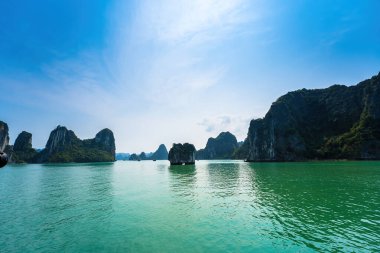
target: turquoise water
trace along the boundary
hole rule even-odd
[[[332,252],[380,252],[380,162],[323,162],[301,163],[268,163],[254,164],[232,161],[200,161],[194,166],[171,166],[165,161],[124,162],[120,161],[112,164],[13,165],[0,169],[0,252]]]

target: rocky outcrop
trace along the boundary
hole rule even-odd
[[[173,146],[170,150],[168,156],[171,165],[195,164],[195,158],[196,150],[193,144],[185,143],[183,144],[173,144]]]
[[[4,151],[7,145],[9,145],[9,129],[7,123],[0,121],[0,151]]]
[[[134,152],[131,156],[130,154],[129,160],[132,161],[140,161],[140,157],[136,154]]]
[[[49,155],[56,154],[58,153],[76,146],[81,146],[81,140],[77,137],[73,131],[67,129],[66,127],[62,126],[57,126],[57,128],[53,130],[50,134],[49,138],[45,147],[44,152]]]
[[[248,157],[249,149],[249,144],[247,138],[245,141],[241,142],[238,143],[239,148],[235,150],[232,156],[232,159],[238,159],[243,160],[247,158]]]
[[[149,159],[152,160],[167,160],[168,158],[168,152],[166,146],[163,144],[162,143]]]
[[[12,155],[12,162],[19,163],[24,163],[33,162],[34,159],[37,154],[36,150],[32,148],[32,134],[25,131],[22,131],[18,136],[13,146]]]
[[[113,133],[110,129],[106,128],[97,133],[93,142],[94,142],[94,145],[104,151],[109,152],[114,158],[115,156],[115,149],[116,151],[115,143],[115,139]]]
[[[116,160],[129,160],[130,156],[130,154],[128,153],[116,153],[115,156]]]
[[[18,136],[15,141],[13,148],[14,151],[21,151],[29,149],[33,148],[32,147],[32,134],[25,131],[22,131]]]
[[[0,152],[0,168],[4,167],[8,162],[8,156],[7,154],[2,152],[1,150]]]
[[[238,143],[236,137],[232,134],[229,132],[222,132],[215,138],[209,138],[206,145],[205,149],[198,150],[196,154],[196,159],[202,160],[215,159],[229,159],[233,158],[233,155],[235,151],[238,147]]]
[[[139,156],[139,159],[142,160],[147,160],[147,154],[146,156],[145,152],[141,152]]]
[[[59,126],[52,131],[44,150],[43,150],[36,156],[35,162],[39,162],[43,163],[48,162],[106,162],[115,161],[115,140],[112,131],[108,129],[101,130],[93,139],[81,140],[76,136],[74,132],[62,126]]]
[[[294,161],[312,159],[380,159],[380,74],[353,86],[335,85],[325,89],[308,90],[304,89],[288,93],[273,103],[270,109],[263,119],[252,120],[249,128],[247,141],[248,145],[247,161]]]

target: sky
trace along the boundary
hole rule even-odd
[[[221,131],[231,131],[240,142],[246,137],[250,120],[265,116],[272,102],[289,91],[305,88],[324,88],[334,84],[354,85],[380,72],[380,1],[320,0],[293,0],[285,1],[263,0],[138,0],[134,1],[114,0],[0,0],[0,119],[9,124],[11,145],[22,130],[33,133],[33,147],[44,148],[51,131],[59,124],[73,130],[80,139],[93,138],[97,132],[106,127],[114,131],[117,152],[152,152],[163,142],[169,149],[173,143],[191,142],[199,149],[204,147],[209,137],[216,137]]]

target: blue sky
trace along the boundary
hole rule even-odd
[[[2,94],[0,101],[0,119],[9,124],[11,144],[23,129],[33,134],[33,147],[43,148],[51,130],[60,124],[72,129],[81,138],[91,138],[101,129],[107,127],[113,130],[116,138],[117,152],[154,151],[161,142],[169,147],[174,142],[192,142],[199,148],[204,147],[208,137],[215,136],[222,131],[231,131],[242,141],[247,134],[249,121],[254,118],[263,117],[274,100],[289,91],[301,88],[323,88],[337,83],[352,85],[380,72],[380,1],[359,1],[295,0],[291,1],[253,0],[196,0],[192,1],[174,0],[151,1],[49,0],[14,0],[10,1],[0,0],[0,87]]]

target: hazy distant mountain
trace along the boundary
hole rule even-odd
[[[231,159],[233,155],[233,154],[238,147],[238,143],[236,137],[232,134],[229,132],[222,132],[215,138],[209,138],[207,142],[206,147],[203,149],[198,150],[196,154],[196,159],[201,159],[199,160],[208,159]]]
[[[130,154],[128,153],[116,153],[115,156],[116,160],[129,160]]]
[[[140,159],[140,157],[136,154],[134,153],[130,155],[129,160],[132,161],[139,161]]]
[[[166,146],[163,144],[161,144],[158,148],[152,155],[152,156],[149,157],[150,160],[168,160],[168,152]]]

